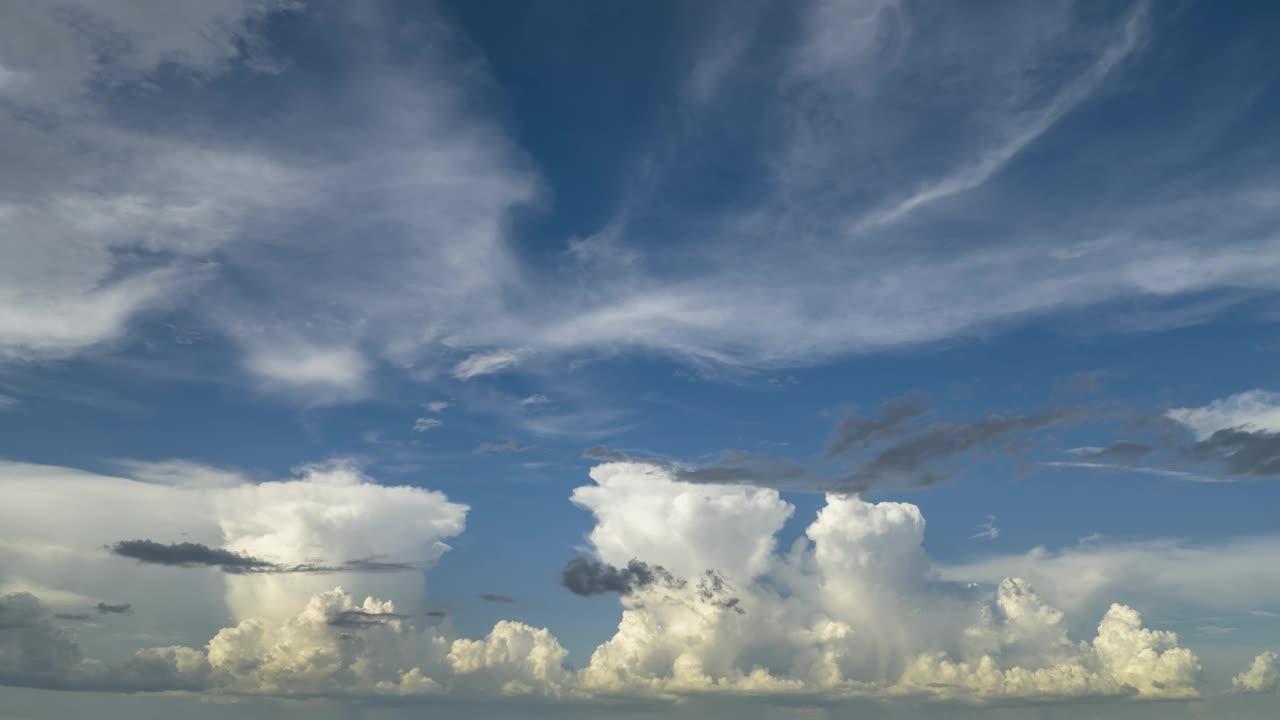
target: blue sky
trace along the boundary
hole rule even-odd
[[[92,706],[114,718],[185,712],[397,717],[431,709],[447,716],[832,717],[856,711],[894,717],[1271,716],[1280,669],[1280,522],[1280,386],[1271,357],[1280,264],[1275,9],[1264,3],[918,3],[906,2],[564,3],[19,2],[0,11],[0,486],[0,681],[10,717],[64,717]]]

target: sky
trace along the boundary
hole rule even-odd
[[[923,2],[872,0],[330,2],[294,0],[15,0],[0,7],[0,720],[60,718],[729,718],[733,720],[1274,718],[1280,700],[1280,379],[1273,358],[1280,312],[1280,11],[1270,2]]]

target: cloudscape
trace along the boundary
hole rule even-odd
[[[17,0],[0,5],[0,719],[480,718],[819,720],[851,717],[1057,719],[1275,718],[1280,711],[1280,352],[1280,12],[1266,2],[585,1]]]

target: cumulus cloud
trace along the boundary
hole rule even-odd
[[[224,540],[222,548],[289,567],[317,565],[338,569],[332,574],[299,572],[227,576],[230,609],[239,617],[276,617],[293,612],[301,601],[345,580],[346,571],[361,577],[360,585],[405,605],[411,613],[421,609],[424,578],[420,572],[365,572],[376,558],[410,559],[421,568],[430,567],[449,547],[443,540],[462,532],[468,507],[450,502],[443,494],[413,486],[380,486],[351,463],[337,462],[301,468],[298,479],[241,486],[214,495],[215,512]],[[366,559],[360,564],[343,567],[351,559]]]
[[[834,494],[787,552],[777,552],[775,536],[795,510],[770,489],[686,483],[653,464],[613,463],[592,468],[593,484],[574,490],[573,501],[593,514],[596,525],[588,537],[594,558],[580,558],[566,567],[566,581],[584,593],[617,592],[623,613],[616,634],[599,646],[581,671],[566,667],[567,653],[550,631],[503,620],[479,640],[454,637],[448,623],[414,622],[424,614],[372,596],[361,601],[338,587],[295,599],[288,613],[261,604],[218,632],[202,649],[178,646],[143,649],[120,663],[85,663],[77,646],[52,624],[53,615],[31,595],[6,596],[0,618],[0,670],[6,683],[79,689],[138,691],[181,689],[221,693],[296,696],[542,697],[569,701],[604,697],[675,698],[717,693],[816,698],[828,702],[844,698],[902,698],[961,702],[1061,700],[1084,697],[1186,698],[1200,696],[1200,660],[1170,632],[1147,629],[1136,609],[1110,604],[1089,641],[1072,640],[1066,617],[1024,579],[1002,578],[992,594],[981,586],[945,580],[923,551],[924,519],[916,506]],[[239,506],[241,521],[228,545],[245,552],[269,542],[257,529],[280,506],[271,493],[295,499],[288,512],[306,515],[310,504],[333,508],[333,499],[310,489],[277,487],[262,494],[238,487],[258,502]],[[351,477],[323,479],[341,497],[366,494]],[[324,547],[358,545],[359,527],[330,534]],[[270,543],[305,554],[311,545],[272,536]],[[294,519],[287,532],[306,538],[307,521]]]
[[[369,597],[360,602],[339,588],[316,595],[288,618],[275,622],[251,618],[219,631],[201,650],[179,646],[144,648],[120,663],[85,663],[78,645],[48,621],[49,614],[36,597],[24,593],[0,598],[0,616],[12,621],[0,627],[0,683],[77,690],[132,692],[195,690],[243,695],[358,697],[433,695],[443,692],[517,696],[562,694],[572,675],[564,666],[565,651],[547,631],[508,621],[499,622],[488,636],[478,640],[452,638],[434,627],[419,631],[389,602]]]
[[[644,558],[645,562],[660,564],[675,576],[698,577],[711,568],[735,578],[754,576],[771,562],[776,534],[795,510],[772,489],[689,484],[676,481],[670,472],[653,465],[621,463],[600,465],[590,471],[595,484],[574,489],[570,500],[593,513],[597,522],[588,537],[600,560],[615,566],[624,566],[634,558]]]
[[[769,540],[787,509],[774,506],[772,491],[687,484],[655,465],[618,463],[594,468],[595,486],[576,490],[575,501],[597,514],[597,527],[589,537],[597,553],[608,562],[626,550],[695,577],[716,568],[695,586],[654,585],[623,595],[624,614],[616,635],[596,650],[582,680],[597,692],[680,694],[695,692],[812,693],[828,697],[903,696],[972,701],[1005,698],[1038,699],[1090,696],[1196,697],[1199,661],[1169,633],[1147,630],[1135,610],[1117,604],[1108,611],[1091,642],[1080,645],[1069,640],[1063,613],[1046,604],[1025,580],[1001,580],[993,602],[976,586],[938,580],[922,547],[924,520],[915,506],[898,503],[867,503],[854,496],[832,495],[798,544],[788,554],[754,553],[759,546],[734,535],[744,526]],[[614,503],[645,508],[623,523],[615,521]],[[696,510],[701,522],[685,526],[678,518]]]
[[[1242,693],[1261,693],[1275,691],[1280,685],[1280,655],[1273,651],[1268,651],[1258,655],[1247,670],[1235,676],[1232,680],[1232,687],[1235,692]]]
[[[403,619],[405,616],[386,609],[371,610],[363,608],[341,610],[334,613],[326,620],[329,625],[337,627],[360,627],[383,624]]]
[[[380,485],[350,462],[336,461],[300,468],[289,479],[224,486],[158,484],[55,467],[0,462],[0,493],[13,502],[0,503],[0,544],[4,558],[4,590],[37,592],[61,612],[76,612],[99,599],[127,596],[150,623],[189,644],[201,640],[190,633],[221,617],[277,619],[295,614],[307,598],[341,583],[353,583],[400,604],[411,614],[424,604],[424,573],[448,548],[445,540],[463,531],[467,507],[421,487]],[[34,507],[44,508],[37,519],[28,510]]]
[[[453,643],[447,656],[447,663],[452,672],[473,688],[505,696],[522,696],[533,695],[558,696],[565,694],[573,675],[564,663],[568,653],[548,630],[534,628],[519,622],[500,621],[485,638],[478,640],[459,639]]]

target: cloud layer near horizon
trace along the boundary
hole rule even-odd
[[[617,697],[665,699],[720,693],[795,697],[823,703],[865,697],[967,702],[1058,700],[1085,697],[1189,698],[1203,696],[1200,661],[1173,633],[1145,628],[1138,610],[1116,603],[1107,608],[1092,637],[1079,642],[1069,638],[1066,618],[1022,579],[1003,578],[992,587],[945,580],[922,549],[924,521],[916,506],[833,494],[794,547],[778,553],[775,536],[794,509],[772,489],[681,483],[668,469],[645,463],[608,463],[591,469],[593,483],[576,489],[571,499],[597,519],[588,541],[598,562],[619,567],[662,567],[663,582],[631,582],[619,597],[623,615],[616,634],[599,646],[583,669],[566,666],[567,653],[549,630],[503,620],[481,639],[460,638],[449,623],[419,623],[426,596],[421,581],[383,584],[384,576],[352,573],[341,579],[347,587],[378,588],[382,600],[335,589],[333,576],[247,575],[168,565],[151,569],[151,581],[177,573],[211,574],[223,582],[232,622],[202,646],[149,647],[118,661],[88,662],[40,594],[65,598],[85,588],[44,570],[37,584],[15,579],[14,571],[36,573],[80,553],[104,552],[93,538],[119,531],[89,518],[59,514],[76,497],[92,497],[106,509],[123,500],[193,517],[213,503],[223,546],[253,557],[270,553],[274,562],[391,554],[429,566],[444,548],[440,539],[460,532],[464,509],[427,490],[379,486],[345,465],[306,469],[299,479],[193,491],[40,466],[4,465],[0,488],[8,498],[39,493],[50,512],[39,528],[4,518],[6,547],[32,547],[37,531],[47,540],[79,523],[85,531],[17,561],[6,571],[0,640],[3,683],[41,687],[114,691],[189,690],[232,694],[302,696],[497,696],[579,701]],[[1244,691],[1267,686],[1270,660],[1263,656],[1237,683]],[[140,600],[148,584],[129,583]]]

